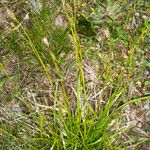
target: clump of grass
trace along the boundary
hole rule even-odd
[[[114,60],[114,64],[111,63],[112,56],[114,53],[114,48],[113,35],[109,43],[109,51],[106,56],[102,57],[103,68],[99,68],[99,77],[102,82],[101,84],[97,85],[96,93],[92,92],[88,95],[87,91],[88,87],[85,75],[84,61],[83,51],[80,39],[77,32],[77,5],[76,0],[72,3],[67,3],[62,0],[62,3],[59,3],[47,6],[46,0],[42,0],[41,7],[37,12],[32,10],[29,13],[29,21],[25,23],[28,14],[22,22],[18,21],[17,17],[12,12],[9,8],[5,6],[15,26],[7,34],[6,44],[10,51],[12,49],[19,59],[18,65],[19,65],[18,69],[20,72],[18,79],[18,83],[20,87],[19,92],[14,94],[13,99],[16,103],[22,104],[26,111],[22,110],[21,106],[15,105],[12,106],[11,112],[7,111],[6,106],[0,106],[4,109],[2,111],[4,118],[1,122],[0,127],[2,138],[2,149],[10,148],[19,149],[92,149],[119,149],[128,148],[129,144],[120,137],[133,126],[131,124],[127,125],[123,123],[122,114],[127,105],[150,98],[150,96],[141,97],[131,100],[127,93],[129,84],[132,79],[132,75],[134,52],[147,31],[145,28],[135,44],[130,48],[128,58],[125,63],[125,67],[121,70],[114,69],[114,65],[118,63],[118,60]],[[25,88],[21,88],[22,84],[19,82],[23,78],[19,77],[24,76],[23,72],[26,71],[23,67],[40,69],[35,74],[31,69],[27,79],[29,78],[33,78],[33,82],[38,83],[33,86],[35,93],[28,89],[28,96],[25,92]],[[41,80],[42,76],[46,76],[48,88],[48,96],[52,104],[48,105],[38,100],[38,90],[42,90],[40,87],[40,83],[35,80]],[[55,26],[55,18],[60,15],[65,15],[68,24],[66,29]],[[69,70],[73,70],[74,75],[71,82],[76,81],[72,84],[70,83],[71,90],[73,93],[73,103],[76,104],[72,106],[72,101],[66,81],[67,75],[72,72]],[[67,63],[68,56],[74,63],[68,64],[71,69],[66,71],[63,63]],[[9,75],[3,65],[0,65],[0,67],[5,74],[9,77]],[[56,13],[58,7],[63,8],[63,12]],[[71,53],[75,54],[74,58],[70,58],[69,55]],[[32,83],[26,88],[31,88]],[[69,36],[71,37],[72,41],[70,41]],[[43,95],[41,99],[45,99]],[[115,73],[118,71],[119,75]]]

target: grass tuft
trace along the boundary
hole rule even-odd
[[[147,105],[145,104],[150,97],[146,92],[148,83],[147,78],[148,66],[147,45],[145,45],[149,32],[147,14],[147,7],[142,1],[126,2],[109,0],[104,2],[97,1],[93,2],[77,1],[78,0],[68,1],[62,0],[57,2],[44,0],[34,1],[15,1],[14,4],[1,2],[2,6],[7,17],[3,18],[5,23],[0,30],[1,39],[0,52],[0,97],[2,100],[0,104],[1,109],[0,114],[0,133],[1,137],[0,144],[0,149],[26,149],[57,150],[66,149],[70,150],[75,149],[91,150],[104,149],[137,149],[142,146],[147,148],[148,138],[148,129],[144,129],[148,121],[144,120],[140,128],[137,128],[139,119],[134,116],[139,113],[137,108],[141,106],[147,110]],[[139,140],[136,139],[134,128],[136,129],[136,133],[140,132]],[[143,117],[148,112],[142,109]],[[136,107],[136,113],[134,113],[134,107]],[[0,10],[0,18],[2,13]],[[141,15],[141,19],[137,17]]]

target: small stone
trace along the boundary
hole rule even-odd
[[[141,15],[138,13],[139,12],[135,13],[135,16],[139,17]]]
[[[67,24],[62,16],[58,16],[55,20],[55,25],[58,27],[62,27],[66,28],[67,26]]]
[[[142,123],[138,122],[137,125],[137,127],[141,128],[142,127]]]
[[[144,109],[149,110],[150,108],[148,104],[146,105],[144,105]]]
[[[147,70],[145,70],[144,73],[144,75],[149,75],[149,71]]]
[[[145,20],[147,20],[148,17],[146,15],[142,15],[142,18]]]

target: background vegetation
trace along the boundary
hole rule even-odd
[[[12,1],[2,0],[0,2],[0,103],[0,149],[26,149],[57,150],[65,149],[70,150],[74,149],[89,150],[139,149],[148,150],[150,131],[149,125],[150,121],[149,102],[150,97],[149,88],[150,83],[149,78],[150,69],[149,54],[149,1],[135,0],[131,1],[125,0],[107,0],[103,1],[97,0],[91,1],[81,0],[68,1],[70,0],[26,0],[16,0]]]

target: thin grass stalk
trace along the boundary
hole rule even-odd
[[[22,30],[25,36],[23,37],[26,37],[25,40],[26,38],[29,43],[29,45],[30,45],[33,52],[39,61],[48,79],[51,86],[53,87],[52,81],[50,77],[47,69],[46,68],[45,64],[43,62],[41,57],[40,56],[40,55],[37,50],[28,34],[22,25],[17,19],[14,14],[10,9],[8,9],[6,5],[1,2],[4,7],[5,7],[7,11],[9,16],[17,23],[18,23],[19,26],[17,28],[15,28],[15,30],[19,28],[20,27]]]
[[[138,45],[144,36],[147,32],[149,28],[146,26],[142,31],[142,32],[137,41],[133,46],[133,48],[130,48],[129,53],[129,61],[128,59],[129,63],[129,69],[128,73],[127,82],[129,83],[131,77],[133,64],[134,53],[136,49],[138,46]]]

